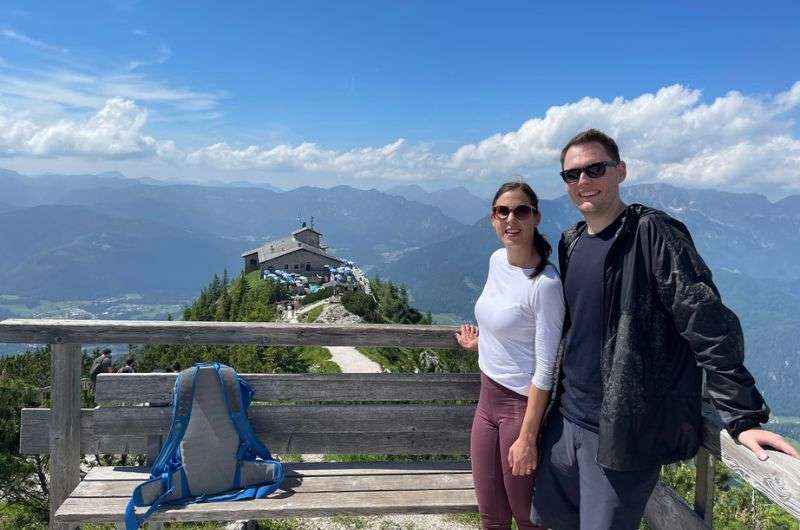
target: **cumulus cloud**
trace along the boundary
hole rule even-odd
[[[788,189],[800,188],[797,158],[800,141],[792,135],[795,114],[800,104],[800,81],[785,91],[770,97],[750,96],[733,91],[705,103],[700,90],[674,85],[630,99],[621,98],[605,101],[591,97],[549,108],[542,116],[528,119],[517,130],[493,134],[475,143],[463,145],[451,153],[436,153],[425,145],[412,145],[402,139],[384,146],[339,151],[329,150],[313,144],[235,147],[224,141],[195,151],[187,158],[194,164],[209,164],[222,169],[259,169],[347,175],[352,177],[409,180],[432,178],[478,179],[501,177],[514,173],[535,176],[542,173],[553,174],[558,170],[560,149],[576,132],[592,127],[601,129],[616,138],[629,165],[630,180],[649,181],[658,180],[691,186],[728,185],[736,189],[754,189],[766,181]]]
[[[120,98],[109,99],[99,111],[85,121],[61,120],[55,123],[40,125],[20,114],[16,114],[4,107],[0,107],[0,153],[6,156],[75,156],[109,158],[126,158],[148,156],[174,157],[177,149],[172,141],[160,142],[142,132],[147,121],[147,111],[137,106],[133,101]]]
[[[28,117],[0,107],[0,154],[37,156],[146,157],[218,171],[259,170],[264,172],[297,175],[299,182],[306,175],[415,181],[429,179],[476,180],[502,178],[516,172],[528,177],[553,176],[558,169],[560,148],[576,132],[594,126],[616,137],[628,164],[630,181],[661,181],[687,186],[725,186],[730,190],[759,191],[766,184],[790,192],[800,191],[800,141],[796,134],[796,119],[800,105],[800,81],[778,94],[758,97],[734,91],[707,101],[701,91],[676,84],[630,98],[617,98],[607,101],[591,97],[548,108],[543,114],[526,120],[516,130],[499,132],[449,152],[440,152],[423,143],[410,142],[400,138],[385,145],[336,150],[310,142],[274,145],[239,145],[228,138],[193,150],[182,149],[169,139],[157,139],[145,133],[148,111],[135,103],[147,104],[157,101],[173,101],[198,111],[211,110],[217,102],[214,96],[151,85],[134,76],[121,76],[106,84],[110,92],[130,96],[107,99],[95,114],[83,120],[66,120],[42,124]],[[94,78],[61,73],[63,82],[75,88],[93,84]],[[57,94],[52,97],[79,97],[75,94]]]

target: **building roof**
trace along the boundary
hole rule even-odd
[[[259,263],[263,263],[288,254],[302,250],[305,250],[334,261],[344,264],[345,261],[316,247],[298,241],[298,246],[280,252],[276,252],[269,254],[264,254],[262,260],[262,254],[259,252]]]
[[[315,233],[320,236],[323,235],[319,232],[310,227],[306,226],[305,226],[298,229],[293,232],[292,233],[293,236],[304,231],[310,231]]]
[[[329,253],[322,249],[297,240],[292,235],[281,239],[270,241],[260,247],[247,251],[240,256],[244,258],[253,254],[257,254],[259,264],[299,250],[305,250],[332,260],[344,263],[343,260]],[[297,234],[296,230],[293,234]]]

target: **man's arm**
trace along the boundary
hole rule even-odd
[[[689,343],[698,363],[706,371],[706,389],[730,434],[752,450],[762,459],[767,455],[760,446],[766,444],[798,457],[797,452],[778,435],[757,428],[769,420],[769,409],[757,388],[753,377],[744,365],[744,342],[740,321],[733,312],[723,304],[718,291],[712,280],[710,271],[696,250],[688,232],[682,224],[674,220],[661,218],[653,222],[651,235],[654,273],[657,280],[659,297],[671,316],[678,332]]]

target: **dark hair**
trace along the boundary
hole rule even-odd
[[[602,145],[608,156],[610,156],[614,162],[620,162],[620,158],[619,149],[614,139],[602,132],[596,129],[589,129],[576,135],[570,139],[561,152],[560,160],[562,169],[564,165],[565,156],[569,148],[573,146],[592,142],[596,142]]]
[[[510,191],[519,190],[529,197],[531,205],[539,213],[539,203],[537,195],[529,185],[522,181],[512,181],[502,184],[495,194],[492,203],[493,207],[501,195]],[[541,234],[537,228],[534,229],[533,245],[540,257],[540,261],[531,276],[534,277],[543,271],[547,264],[552,248],[548,241]]]
[[[134,363],[134,359],[133,358],[129,358],[127,359],[126,360],[126,365],[132,365]]]
[[[113,351],[109,348],[106,348],[101,351],[102,356],[103,355],[107,354],[111,354],[112,352]]]

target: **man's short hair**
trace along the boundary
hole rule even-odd
[[[566,153],[570,147],[577,145],[594,142],[600,143],[603,147],[607,154],[611,157],[613,162],[620,162],[620,158],[619,149],[616,143],[612,138],[601,131],[592,128],[577,134],[571,139],[570,139],[561,152],[560,161],[563,170],[565,157]]]
[[[103,355],[109,355],[113,352],[112,351],[110,348],[106,348],[101,351],[102,356]]]

